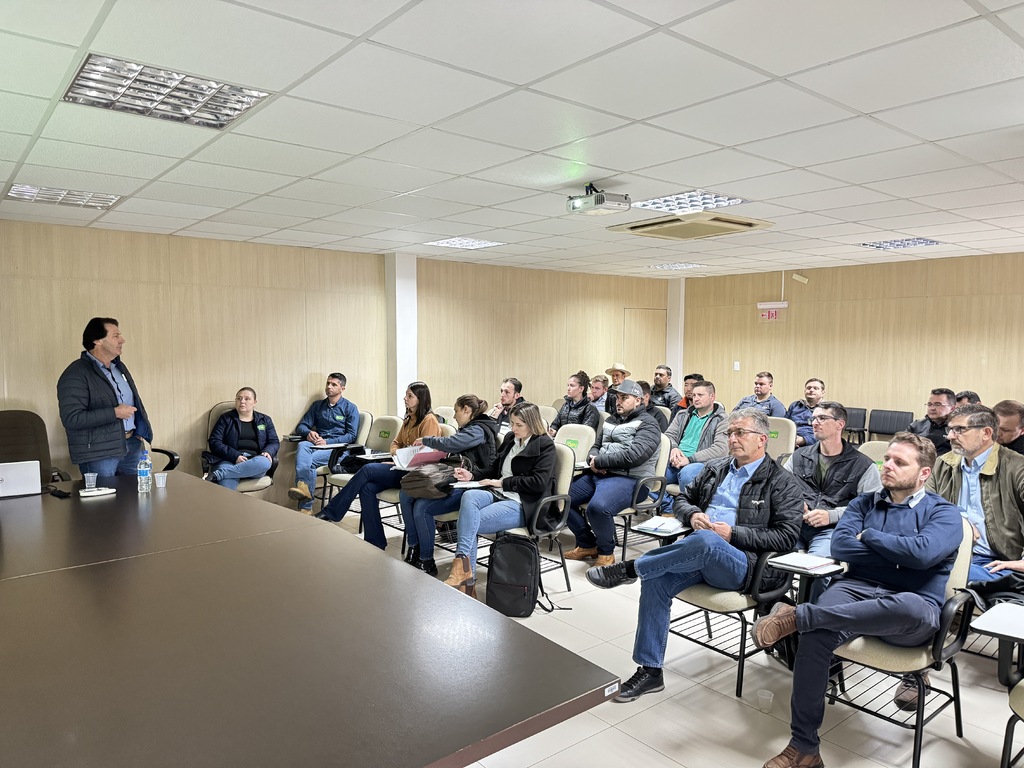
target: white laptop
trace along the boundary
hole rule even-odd
[[[40,461],[31,461],[0,463],[0,498],[37,494],[41,493],[40,472]]]

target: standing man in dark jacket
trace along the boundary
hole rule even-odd
[[[728,420],[728,441],[731,458],[711,461],[675,502],[675,514],[693,529],[693,533],[674,543],[652,551],[635,560],[589,569],[586,578],[598,587],[609,588],[641,579],[639,615],[632,659],[639,665],[634,675],[623,685],[615,701],[630,702],[645,694],[665,689],[662,670],[674,596],[681,590],[702,582],[721,589],[748,590],[757,556],[762,552],[791,550],[800,526],[802,499],[797,481],[765,454],[769,428],[766,414],[750,407],[732,413]],[[765,576],[766,586],[782,583],[786,576],[767,568]]]
[[[57,383],[60,418],[66,430],[71,459],[82,473],[93,472],[104,478],[119,475],[135,475],[142,451],[142,439],[152,442],[152,428],[132,376],[120,357],[125,341],[116,318],[91,318],[83,332],[82,343],[85,351],[64,370]]]
[[[883,490],[871,495],[861,495],[851,502],[836,528],[832,541],[832,556],[849,563],[847,574],[835,578],[817,601],[793,606],[779,602],[768,615],[756,621],[752,631],[755,644],[763,649],[798,631],[801,636],[795,661],[791,705],[791,741],[783,752],[765,763],[764,768],[821,768],[818,733],[824,714],[824,699],[834,650],[849,639],[860,636],[875,636],[894,646],[914,647],[929,641],[938,627],[946,586],[964,531],[959,509],[924,487],[936,458],[933,442],[908,432],[900,432],[889,443],[882,469]],[[916,710],[918,692],[916,682],[904,680],[894,701],[901,709]]]
[[[623,379],[615,389],[617,413],[607,418],[589,455],[589,470],[574,481],[570,487],[571,502],[568,525],[576,537],[576,547],[565,554],[565,559],[578,560],[596,558],[598,566],[614,563],[615,534],[614,516],[630,505],[637,481],[643,477],[653,475],[661,449],[661,431],[654,419],[643,410],[641,386],[629,379]],[[588,504],[585,518],[579,507],[584,503]]]

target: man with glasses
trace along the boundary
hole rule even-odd
[[[971,581],[995,579],[998,574],[994,569],[999,562],[1021,560],[1024,552],[1024,458],[1008,448],[995,444],[994,437],[997,427],[997,418],[993,410],[981,405],[970,404],[958,407],[949,414],[947,432],[952,448],[951,452],[936,461],[928,487],[952,503],[957,504],[974,529],[974,543],[969,577]]]
[[[936,388],[931,390],[929,398],[926,404],[926,417],[911,423],[908,429],[911,433],[920,435],[927,438],[935,445],[936,451],[939,456],[946,454],[950,451],[950,443],[946,436],[945,428],[948,415],[955,406],[955,393],[950,388]]]
[[[831,557],[831,540],[834,529],[850,501],[862,493],[874,493],[882,488],[879,470],[873,461],[842,438],[847,416],[846,408],[836,402],[825,401],[817,405],[810,420],[816,443],[797,449],[783,465],[802,481],[804,496],[803,522],[797,544],[809,553],[825,557]],[[824,579],[815,579],[815,586],[825,587]]]
[[[702,582],[723,590],[749,590],[755,561],[762,551],[791,551],[799,530],[803,503],[798,482],[765,454],[769,425],[764,412],[753,408],[733,412],[728,418],[727,437],[730,457],[711,461],[675,501],[675,514],[694,531],[671,545],[652,550],[638,559],[587,570],[588,581],[601,588],[610,588],[642,579],[637,630],[632,658],[639,666],[631,678],[623,684],[615,702],[631,702],[641,696],[664,689],[663,666],[673,600],[678,591]],[[789,577],[769,568],[764,577],[765,588],[779,587]]]

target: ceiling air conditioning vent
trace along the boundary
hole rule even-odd
[[[773,222],[738,216],[705,211],[689,214],[668,216],[608,227],[608,231],[673,240],[691,240],[770,228]]]

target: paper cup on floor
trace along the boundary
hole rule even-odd
[[[757,705],[760,712],[769,713],[772,707],[774,696],[773,691],[762,689],[757,692]]]

